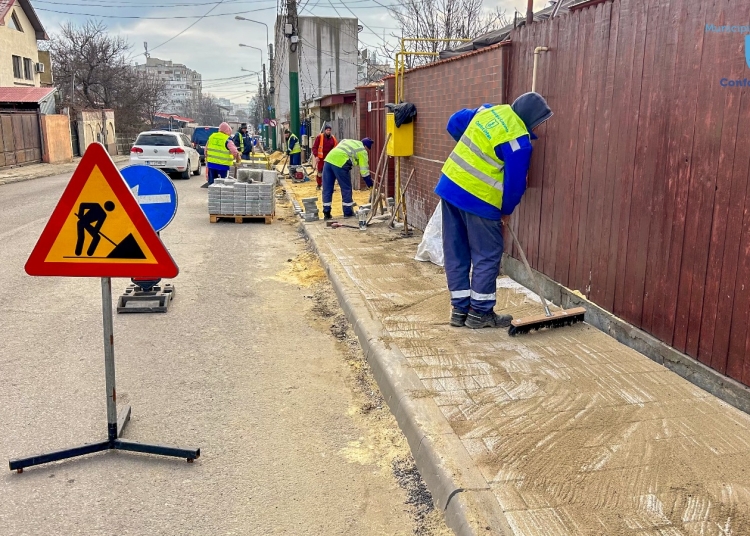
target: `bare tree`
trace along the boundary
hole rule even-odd
[[[49,45],[55,76],[55,84],[63,97],[63,103],[71,109],[71,116],[81,109],[114,109],[118,131],[131,135],[153,125],[153,116],[166,101],[166,84],[144,73],[136,71],[130,63],[130,46],[126,39],[110,34],[103,23],[89,20],[81,27],[68,22],[61,26],[60,32],[53,37]]]
[[[209,94],[203,94],[197,104],[195,118],[201,125],[207,125],[218,126],[223,120],[221,110],[215,97]]]
[[[460,44],[459,39],[472,39],[505,26],[509,22],[505,12],[499,8],[488,10],[483,7],[483,0],[403,0],[389,9],[401,28],[401,37],[413,39],[418,38],[427,38],[420,41],[409,41],[405,43],[405,49],[412,52],[423,52],[436,53],[447,48]],[[436,60],[437,56],[406,56],[407,68]],[[384,46],[383,50],[386,56],[393,59],[400,48]],[[452,43],[429,41],[429,39],[456,39]]]

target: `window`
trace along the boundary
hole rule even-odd
[[[24,78],[27,80],[34,80],[34,73],[32,60],[29,58],[23,58],[24,74]]]
[[[12,57],[14,78],[22,78],[22,57],[13,55]]]
[[[15,12],[16,11],[13,11],[8,25],[9,27],[10,28],[16,30],[23,33],[23,29]]]

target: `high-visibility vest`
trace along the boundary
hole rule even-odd
[[[502,207],[504,183],[504,162],[495,155],[495,147],[506,142],[514,143],[520,137],[529,135],[526,125],[509,105],[498,105],[478,111],[443,166],[442,173],[453,182],[466,191],[489,204],[498,208]]]
[[[290,149],[290,154],[296,154],[301,153],[301,146],[298,139],[295,134],[291,134],[289,140],[290,143],[293,138],[295,140],[295,144],[294,148]]]
[[[220,132],[214,132],[208,139],[205,148],[206,162],[226,166],[231,166],[234,160],[231,153],[226,147],[227,141],[231,138],[227,134]]]
[[[239,152],[242,153],[244,152],[244,136],[241,132],[237,132],[239,133]]]
[[[322,133],[318,135],[318,139],[316,140],[318,144],[318,148],[317,157],[322,160],[326,155],[323,154],[323,149],[325,138],[325,134]],[[334,148],[339,144],[335,136],[331,135],[334,144]]]
[[[330,151],[325,158],[325,162],[329,163],[338,167],[343,168],[349,161],[353,164],[358,164],[360,168],[360,173],[363,178],[370,174],[369,167],[369,160],[367,150],[361,141],[357,140],[345,140],[338,143],[336,147]]]

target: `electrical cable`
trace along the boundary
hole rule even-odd
[[[246,14],[273,9],[272,7],[268,7],[245,11],[210,15],[173,16],[165,17],[152,17],[134,16],[106,15],[98,14],[90,15],[100,18],[126,19],[149,20],[163,20],[188,19],[197,18],[196,23],[205,18],[222,17],[222,16],[239,15]],[[51,12],[51,13],[71,15],[85,15],[87,14],[61,11],[37,7],[35,11]],[[213,7],[212,10],[219,5]]]

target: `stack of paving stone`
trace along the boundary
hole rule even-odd
[[[216,179],[213,185],[209,186],[209,195],[208,206],[209,214],[216,215],[257,216],[269,216],[275,213],[274,183],[254,182],[250,183],[228,178],[226,179]]]
[[[317,205],[318,197],[310,197],[308,198],[303,198],[302,200],[304,207],[303,217],[305,221],[310,222],[319,220],[319,211]]]

